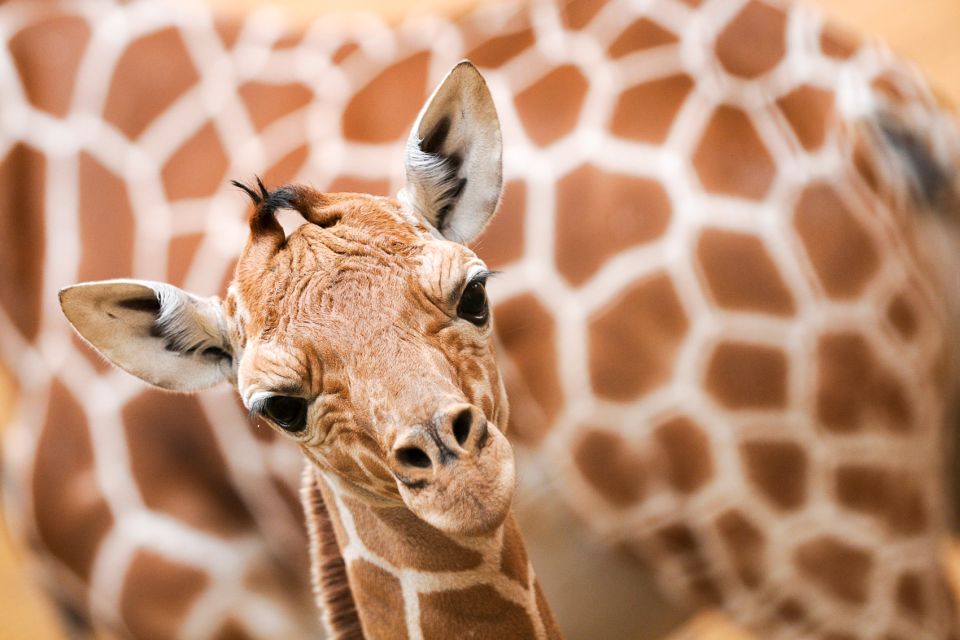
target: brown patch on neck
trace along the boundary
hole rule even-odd
[[[504,526],[503,542],[500,561],[500,569],[506,576],[526,587],[528,583],[528,557],[523,542],[522,535],[513,517],[509,516]]]
[[[351,591],[346,568],[335,534],[331,519],[318,484],[320,480],[315,469],[308,465],[304,472],[301,495],[310,541],[311,570],[316,603],[323,613],[324,625],[333,640],[363,639],[363,633],[353,595]]]
[[[363,558],[352,560],[349,570],[352,582],[357,588],[357,601],[362,620],[363,630],[367,637],[382,640],[408,640],[402,585],[397,577]]]
[[[537,637],[528,612],[521,606],[504,598],[490,584],[480,584],[460,589],[419,594],[421,625],[424,639],[449,638],[451,629],[470,630],[470,637],[479,639],[526,638]]]
[[[344,503],[353,516],[358,534],[364,546],[395,566],[433,572],[452,571],[463,571],[479,567],[483,561],[482,554],[458,544],[439,531],[418,518],[405,507],[391,508],[374,508],[349,497],[344,497]]]

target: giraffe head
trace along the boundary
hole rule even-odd
[[[357,496],[380,504],[402,501],[415,515],[443,531],[472,536],[498,527],[507,515],[514,488],[514,461],[504,434],[508,407],[493,352],[484,263],[464,245],[483,229],[496,208],[501,189],[501,138],[495,108],[484,81],[472,64],[456,66],[426,103],[411,133],[406,156],[407,184],[397,200],[358,194],[324,194],[300,184],[269,191],[261,184],[243,188],[254,202],[249,236],[225,300],[197,297],[167,284],[129,280],[79,284],[61,291],[63,312],[81,335],[113,363],[154,385],[178,391],[195,391],[226,381],[234,383],[248,409],[298,442],[307,457]],[[288,235],[274,216],[279,209],[296,209],[307,222]]]

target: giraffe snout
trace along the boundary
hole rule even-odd
[[[486,443],[488,432],[486,419],[478,408],[465,403],[457,403],[438,411],[430,422],[412,427],[397,440],[391,453],[394,470],[401,482],[411,487],[422,486],[454,467],[456,462],[474,456]]]

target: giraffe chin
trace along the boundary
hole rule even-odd
[[[406,506],[418,517],[444,533],[470,537],[487,535],[497,530],[504,522],[510,510],[516,486],[515,465],[512,447],[499,429],[489,422],[487,442],[476,454],[453,462],[432,480],[422,486],[408,486],[398,482],[401,497]]]

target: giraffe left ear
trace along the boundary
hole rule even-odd
[[[198,391],[233,378],[233,358],[220,303],[217,299],[195,296],[166,283],[136,280],[111,280],[83,283],[64,288],[59,293],[61,307],[68,320],[86,341],[114,364],[149,383],[166,389],[187,392]]]
[[[400,196],[436,228],[447,239],[465,244],[480,234],[496,209],[502,189],[502,143],[499,121],[491,95],[481,74],[469,61],[462,61],[452,69],[423,107],[408,139],[406,154],[407,184]]]

